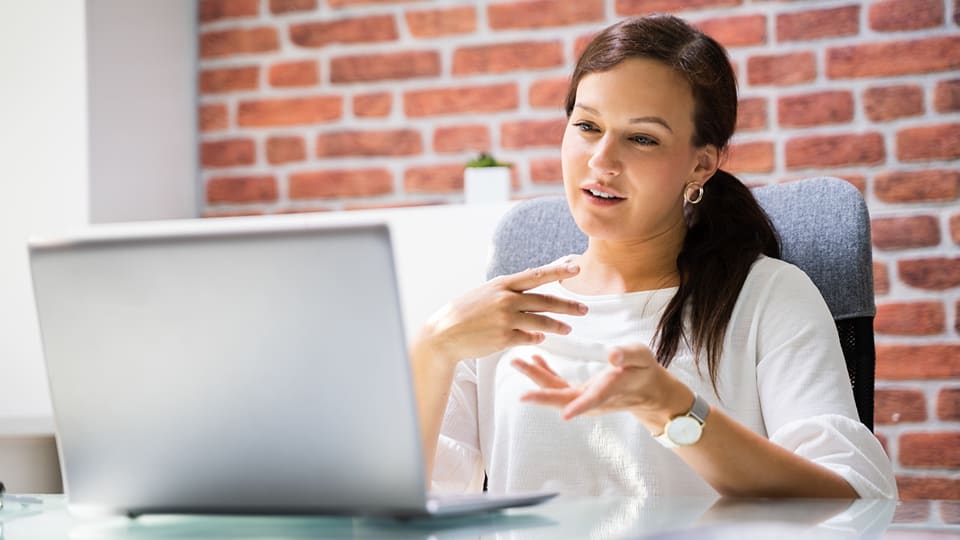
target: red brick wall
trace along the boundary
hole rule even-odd
[[[742,99],[739,130],[727,167],[751,184],[780,182],[821,173],[847,178],[864,193],[872,213],[877,303],[877,430],[894,460],[903,497],[960,498],[960,119],[960,7],[956,0],[794,0],[557,0],[452,2],[401,0],[200,0],[200,117],[202,176],[206,215],[254,214],[453,202],[462,201],[462,164],[482,149],[514,164],[516,197],[560,192],[558,149],[564,118],[560,105],[576,52],[594,31],[620,17],[654,11],[677,12],[726,44],[738,72]]]

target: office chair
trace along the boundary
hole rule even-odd
[[[753,189],[753,194],[770,218],[781,239],[782,259],[795,265],[807,273],[823,295],[837,326],[860,420],[872,431],[873,427],[875,352],[874,346],[873,319],[876,311],[873,293],[872,259],[869,214],[861,194],[849,183],[836,178],[820,177]],[[548,263],[568,254],[581,253],[586,249],[587,239],[575,223],[562,196],[547,196],[519,202],[501,219],[494,235],[493,254],[487,274],[489,278]]]

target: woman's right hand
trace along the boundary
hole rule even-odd
[[[454,300],[439,310],[427,321],[418,338],[419,344],[432,350],[435,356],[454,363],[465,358],[479,358],[509,347],[540,343],[544,338],[544,333],[568,334],[571,330],[568,325],[545,314],[552,313],[581,316],[587,313],[587,307],[579,302],[546,295],[525,292],[547,283],[572,277],[579,273],[579,266],[570,262],[559,262],[496,278]]]

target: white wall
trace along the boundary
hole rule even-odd
[[[194,217],[198,215],[197,109],[196,105],[197,9],[194,0],[87,0],[87,57],[90,182],[90,218],[92,223]]]
[[[88,222],[86,81],[84,3],[78,0],[33,0],[29,2],[3,0],[0,4],[0,140],[0,168],[3,188],[0,200],[0,417],[50,416],[50,408],[30,285],[25,242],[30,233],[78,225]]]
[[[0,434],[3,419],[47,417],[51,415],[30,284],[25,242],[28,235],[108,221],[189,217],[197,216],[196,99],[196,0],[0,0],[0,181],[3,188],[0,198]]]

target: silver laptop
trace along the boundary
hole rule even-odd
[[[427,491],[389,230],[385,224],[324,225],[297,220],[264,223],[249,219],[132,226],[105,226],[65,238],[32,239],[28,248],[54,413],[64,486],[72,510],[82,513],[291,513],[371,515],[404,517],[459,514],[534,504],[552,497],[551,493],[430,498]]]

